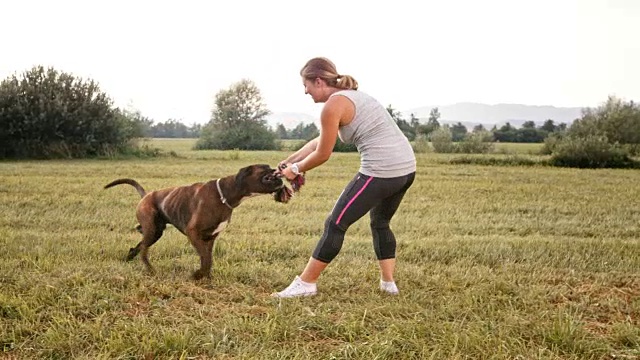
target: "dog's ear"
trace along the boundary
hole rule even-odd
[[[236,187],[241,188],[243,183],[244,183],[246,177],[250,176],[252,173],[252,166],[248,166],[241,169],[240,169],[235,178],[235,181]]]

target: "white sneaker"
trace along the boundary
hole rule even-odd
[[[289,286],[283,290],[279,292],[271,294],[272,297],[285,298],[299,297],[306,296],[311,296],[316,294],[317,288],[315,283],[307,283],[303,281],[297,275]]]
[[[387,281],[380,280],[380,290],[393,295],[398,295],[399,291],[396,285],[395,281],[385,282]]]

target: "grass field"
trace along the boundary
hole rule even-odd
[[[186,238],[171,227],[149,253],[157,274],[145,275],[140,261],[123,262],[128,249],[139,241],[134,212],[139,197],[133,188],[124,186],[103,191],[102,186],[118,177],[134,177],[148,190],[229,175],[251,163],[277,164],[288,152],[191,151],[191,140],[154,140],[151,145],[174,151],[177,156],[144,160],[25,161],[0,163],[0,358],[7,359],[440,359],[639,359],[640,351],[640,170],[584,170],[541,167],[454,165],[445,163],[452,155],[418,154],[418,176],[392,224],[398,240],[398,266],[396,278],[401,294],[391,297],[378,292],[378,272],[366,217],[351,227],[341,253],[321,277],[316,298],[277,300],[268,295],[285,287],[302,269],[322,231],[323,221],[343,187],[358,168],[358,154],[335,154],[327,164],[308,173],[306,187],[288,204],[275,203],[270,196],[250,198],[234,211],[232,222],[216,241],[212,279],[195,282],[189,279],[199,260]]]

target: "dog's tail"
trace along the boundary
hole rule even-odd
[[[124,178],[126,179],[119,179],[112,182],[104,186],[104,190],[114,186],[122,184],[127,184],[133,186],[137,191],[140,195],[142,197],[146,196],[146,192],[142,186],[136,181],[132,179]]]

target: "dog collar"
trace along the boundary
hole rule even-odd
[[[218,192],[220,196],[220,201],[229,208],[232,209],[234,208],[229,204],[227,200],[224,196],[221,189],[219,182],[220,182],[220,179],[217,179],[216,184]]]

